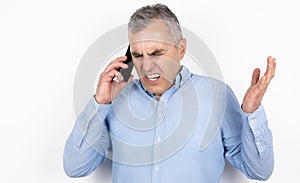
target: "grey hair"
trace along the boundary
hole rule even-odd
[[[178,42],[183,39],[182,32],[179,22],[175,14],[166,6],[162,4],[157,4],[153,5],[148,5],[141,8],[137,10],[136,11],[130,18],[130,20],[128,24],[128,30],[129,32],[134,34],[142,30],[153,20],[161,20],[166,24],[175,44],[176,44],[180,43]]]

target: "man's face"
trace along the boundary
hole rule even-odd
[[[169,32],[167,27],[163,21],[155,20],[149,23],[146,28],[139,32],[135,34],[129,34],[129,38],[131,47],[131,52],[134,64],[139,76],[142,83],[146,88],[150,92],[159,97],[169,88],[173,85],[176,76],[180,69],[180,61],[183,57],[185,52],[185,40],[181,40],[179,44],[175,44]]]

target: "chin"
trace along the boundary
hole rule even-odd
[[[151,93],[155,94],[156,95],[161,95],[172,86],[169,82],[161,82],[164,81],[163,79],[160,83],[153,85],[151,85],[144,81],[142,81],[143,84],[147,90],[148,91]]]
[[[162,95],[165,91],[166,90],[162,90],[155,88],[157,89],[152,89],[148,87],[147,90],[151,93],[155,94],[156,95]]]
[[[148,86],[150,85],[146,86],[147,91],[149,91],[149,92],[154,94],[157,95],[161,95],[170,87],[155,86]]]

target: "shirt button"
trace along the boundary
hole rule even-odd
[[[260,145],[260,141],[257,141],[256,144],[258,147]]]
[[[157,137],[155,141],[158,142],[160,142],[160,137]]]
[[[156,165],[155,170],[158,171],[159,169],[158,165],[157,167]]]
[[[256,122],[253,120],[251,120],[250,123],[252,125]]]

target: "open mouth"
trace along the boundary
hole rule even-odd
[[[149,79],[151,81],[155,81],[160,78],[160,74],[149,74],[145,75],[147,79]]]

